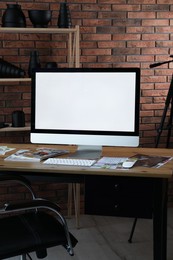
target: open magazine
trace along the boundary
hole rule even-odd
[[[158,168],[165,164],[166,163],[173,158],[173,157],[163,156],[154,156],[141,154],[137,154],[129,158],[133,158],[137,160],[135,164],[135,166],[150,167]]]
[[[35,149],[25,149],[19,150],[13,154],[12,154],[4,159],[4,160],[13,161],[34,161],[32,162],[40,161],[44,160],[48,158],[57,156],[69,153],[69,151],[68,150],[64,150],[49,148],[37,148]]]

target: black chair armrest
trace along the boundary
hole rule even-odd
[[[71,240],[68,227],[66,220],[63,215],[58,211],[60,211],[60,207],[55,203],[42,198],[38,198],[31,201],[21,202],[23,203],[19,203],[13,204],[15,203],[10,204],[6,204],[5,203],[4,208],[0,209],[0,213],[7,213],[18,212],[26,210],[40,209],[40,208],[44,209],[48,209],[56,214],[60,220],[64,228],[67,240],[66,250],[68,251],[70,255],[72,255],[74,254]]]
[[[6,203],[3,208],[0,208],[0,214],[12,213],[14,212],[15,213],[27,210],[28,211],[30,210],[47,209],[55,213],[63,227],[66,235],[67,241],[67,245],[65,245],[66,250],[68,251],[70,255],[74,254],[70,235],[67,224],[66,220],[62,214],[60,212],[60,207],[55,203],[45,199],[40,198],[36,198],[36,197],[31,187],[31,185],[29,181],[24,177],[20,175],[13,175],[6,173],[8,174],[0,174],[0,182],[5,182],[9,181],[16,182],[23,185],[31,192],[32,196],[32,200],[24,201],[26,202],[14,203]]]
[[[56,203],[49,201],[45,199],[40,198],[36,198],[36,199],[24,202],[18,203],[6,203],[3,208],[0,209],[0,213],[2,214],[15,212],[19,212],[27,210],[33,210],[33,209],[37,210],[42,208],[43,209],[47,209],[54,212],[59,218],[60,219],[63,226],[67,226],[66,220],[65,219],[60,212],[60,208]]]
[[[31,185],[30,181],[28,180],[24,177],[20,175],[16,175],[8,174],[8,173],[6,174],[2,173],[4,174],[0,174],[0,181],[14,181],[21,182],[29,186]]]
[[[13,175],[6,173],[8,174],[0,174],[0,182],[8,182],[6,181],[12,182],[16,182],[24,186],[29,190],[32,195],[32,198],[35,199],[36,197],[36,196],[32,188],[31,189],[31,184],[29,180],[24,177],[20,175]]]
[[[3,208],[5,212],[19,211],[28,210],[32,209],[45,208],[55,211],[60,211],[60,207],[57,204],[45,199],[40,198],[36,198],[36,199],[23,202],[17,203],[6,203]]]

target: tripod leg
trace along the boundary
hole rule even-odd
[[[137,218],[135,218],[133,224],[130,235],[128,241],[130,243],[132,243],[132,239],[136,225],[137,221]]]
[[[173,101],[172,102],[173,94],[173,77],[172,77],[170,85],[167,96],[165,103],[165,106],[161,120],[161,122],[157,130],[158,134],[156,139],[156,143],[155,147],[157,148],[160,140],[160,138],[163,128],[164,123],[166,116],[168,108],[169,108],[170,102],[172,103]],[[171,132],[168,134],[168,138],[167,143],[168,145],[169,140],[169,136]]]
[[[173,98],[171,101],[171,105],[170,116],[168,124],[168,130],[167,141],[166,148],[169,148],[170,142],[171,132],[172,128],[172,124],[173,118],[172,119],[173,115]]]
[[[160,137],[162,133],[163,127],[165,120],[166,115],[168,107],[166,104],[165,106],[161,120],[161,122],[157,130],[158,135],[157,133],[156,143],[155,147],[157,148],[160,140]]]

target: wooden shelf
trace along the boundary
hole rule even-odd
[[[31,129],[30,125],[28,124],[27,123],[25,127],[14,127],[10,126],[8,127],[0,128],[0,132],[12,132],[21,131],[19,132],[26,131],[30,131]]]
[[[47,34],[67,34],[68,36],[68,66],[71,67],[77,67],[77,69],[80,65],[80,60],[79,41],[79,25],[77,25],[73,28],[60,28],[56,27],[38,28],[31,28],[23,27],[25,28],[7,27],[0,27],[0,33],[19,33],[24,34],[22,33],[29,34],[33,34],[37,33],[42,34],[40,33]],[[8,79],[0,79],[0,83],[2,80],[3,82],[8,81],[8,82],[13,81],[32,81],[29,79],[24,78],[18,79],[10,79],[6,78]]]
[[[67,34],[68,48],[68,66],[71,67],[76,67],[76,68],[80,67],[80,60],[79,33],[79,25],[77,25],[73,28],[60,28],[56,27],[38,28],[31,28],[23,27],[25,28],[7,27],[0,27],[0,34],[4,33],[29,34],[41,33],[46,34]],[[25,126],[27,127],[10,127],[0,128],[0,132],[24,131],[30,131],[30,126]],[[31,82],[31,78],[0,78],[0,83],[3,82]],[[3,41],[2,38],[1,41]],[[5,34],[4,37],[5,39]]]
[[[0,78],[0,82],[31,82],[31,78]]]
[[[8,27],[0,27],[0,32],[3,33],[45,33],[56,33],[65,34],[65,33],[69,34],[70,33],[74,33],[78,31],[79,30],[79,26],[77,25],[73,28],[64,28],[52,27],[42,28],[22,27],[24,28]]]

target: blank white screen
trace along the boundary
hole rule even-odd
[[[59,129],[68,130],[82,130],[105,131],[122,131],[134,132],[135,112],[135,92],[136,78],[135,73],[130,72],[122,73],[118,72],[114,73],[102,73],[98,72],[86,73],[70,73],[68,72],[64,73],[60,72],[56,73],[51,72],[41,73],[36,73],[36,100],[35,129],[50,129],[55,130]]]

